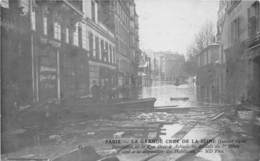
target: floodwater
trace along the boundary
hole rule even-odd
[[[231,127],[237,127],[241,126],[225,117],[221,117],[217,120],[211,119],[223,112],[221,108],[189,108],[191,109],[171,110],[139,111],[115,113],[108,117],[98,117],[94,119],[90,119],[84,115],[80,118],[77,114],[66,117],[59,121],[59,126],[53,128],[48,131],[41,131],[40,134],[33,134],[40,138],[35,141],[33,145],[27,145],[16,151],[8,153],[7,156],[12,157],[25,157],[43,158],[56,158],[61,155],[78,149],[79,145],[84,146],[90,146],[94,148],[94,155],[96,152],[101,156],[112,155],[116,155],[120,161],[140,160],[147,160],[153,153],[149,154],[143,153],[119,153],[116,148],[104,141],[113,138],[125,140],[130,140],[146,138],[156,139],[161,138],[162,144],[150,143],[151,145],[174,146],[178,144],[181,146],[187,146],[187,150],[198,147],[200,144],[193,144],[191,140],[207,140],[218,137],[223,140],[228,139],[230,134],[233,140],[237,132],[229,131],[227,136],[218,134],[225,134],[226,126]],[[155,97],[157,100],[154,106],[159,107],[167,106],[171,108],[196,107],[201,107],[199,102],[196,101],[196,89],[191,82],[178,87],[168,82],[154,82],[151,87],[144,87],[139,92],[139,98]],[[225,148],[224,154],[220,153],[206,153],[207,147],[203,147],[198,153],[194,153],[190,158],[183,158],[187,160],[209,161],[234,160],[240,156],[239,151],[234,153]],[[175,153],[164,153],[156,155],[148,160],[152,161],[176,160],[186,153],[183,152]],[[167,143],[167,140],[178,140],[188,140],[188,142],[177,142]],[[182,97],[188,97],[188,100],[172,100],[169,98],[180,98]],[[253,154],[254,156],[256,150],[252,152],[246,151],[248,159]],[[10,140],[11,144],[24,138],[17,138]],[[35,136],[26,136],[32,140],[36,137]],[[259,147],[252,145],[256,149]],[[7,158],[5,155],[1,158]],[[81,112],[79,116],[82,116]]]
[[[157,81],[152,83],[152,86],[148,87],[143,87],[139,92],[139,98],[145,98],[154,97],[157,99],[155,103],[155,107],[171,106],[174,107],[188,107],[197,106],[198,104],[196,100],[196,88],[190,81],[189,83],[177,86],[170,82]],[[178,100],[178,98],[188,98],[188,100]],[[171,98],[175,99],[176,100],[171,100]]]

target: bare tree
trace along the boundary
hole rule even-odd
[[[215,40],[214,39],[215,35],[213,27],[214,27],[213,23],[209,21],[204,24],[204,25],[201,29],[197,36],[195,41],[198,49],[202,49],[206,47],[211,43]]]
[[[198,54],[205,48],[210,44],[214,42],[215,34],[214,29],[214,25],[211,21],[207,21],[202,27],[200,31],[195,35],[195,39],[193,44],[187,49],[187,55],[190,56],[194,56]]]
[[[214,29],[214,25],[212,22],[208,21],[202,26],[202,27],[199,32],[195,35],[195,38],[193,44],[187,48],[186,55],[188,57],[188,61],[185,63],[185,67],[186,73],[188,73],[190,75],[194,75],[196,72],[197,68],[196,55],[200,54],[202,51],[204,49],[210,44],[214,42],[215,34]]]

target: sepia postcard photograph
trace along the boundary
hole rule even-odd
[[[260,161],[260,0],[0,0],[0,78],[1,136],[0,161],[6,161]]]

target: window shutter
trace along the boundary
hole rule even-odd
[[[78,43],[81,48],[82,46],[82,24],[78,25]]]
[[[47,24],[48,28],[47,26],[48,30],[46,31],[48,31],[48,35],[54,35],[54,24],[52,20],[52,19],[51,15],[50,18],[47,18]],[[49,13],[49,15],[50,15],[50,14]]]
[[[250,8],[247,9],[248,23],[248,37],[251,38],[251,29],[252,31],[251,26],[250,13]]]
[[[93,35],[90,31],[89,33],[89,51],[91,58],[93,55]]]
[[[100,53],[98,52],[100,52],[99,49],[100,51],[99,46],[99,41],[98,37],[95,37],[95,42],[96,48],[95,46],[96,50],[96,59],[98,59]]]
[[[256,23],[257,27],[256,25],[258,34],[260,31],[260,10],[259,1],[255,2],[257,3],[256,6],[256,16],[257,20],[256,21],[257,25]]]

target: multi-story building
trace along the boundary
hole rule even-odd
[[[139,87],[144,87],[151,86],[152,81],[151,76],[151,58],[145,53],[143,51],[139,57],[139,61],[138,78],[138,83]]]
[[[160,57],[158,53],[151,50],[146,50],[145,53],[146,53],[149,58],[150,56],[151,62],[151,76],[152,82],[155,82],[160,80]]]
[[[151,75],[152,81],[159,81],[160,79],[159,75],[160,73],[160,67],[159,69],[160,64],[159,57],[156,57],[156,55],[152,53],[151,60]]]
[[[175,54],[169,54],[165,55],[166,59],[165,64],[165,80],[168,81],[176,81],[178,78],[178,80],[182,80],[183,73],[180,72],[182,72],[181,69],[185,61],[184,57],[183,55]]]
[[[2,33],[2,48],[4,61],[3,68],[4,73],[3,76],[5,91],[5,99],[15,103],[15,106],[21,106],[39,102],[60,101],[65,91],[62,87],[63,80],[62,80],[64,68],[62,59],[66,54],[77,55],[80,49],[75,46],[79,46],[79,36],[74,34],[77,30],[75,26],[81,17],[82,13],[75,8],[72,4],[67,1],[41,1],[33,0],[29,1],[25,0],[20,0],[16,1],[8,1],[9,7],[7,8],[1,8],[3,12],[1,25]],[[85,58],[83,53],[79,55]],[[16,97],[12,97],[15,93]],[[66,50],[67,47],[71,50]]]
[[[46,0],[19,0],[15,1],[1,1],[1,34],[2,68],[3,72],[2,77],[4,98],[3,103],[5,107],[17,108],[31,106],[35,103],[58,102],[71,97],[79,97],[91,94],[90,89],[94,80],[99,84],[109,84],[110,87],[117,86],[118,82],[117,76],[119,75],[119,84],[121,78],[118,72],[125,76],[121,82],[133,83],[137,76],[138,51],[140,52],[138,41],[138,25],[136,24],[137,18],[133,1],[109,1],[112,5],[114,10],[118,7],[113,13],[116,21],[109,21],[111,24],[104,23],[103,19],[106,18],[101,11],[106,8],[101,7],[105,1],[87,0],[62,0],[58,1]],[[115,26],[113,31],[110,25]],[[130,22],[135,22],[131,26]]]
[[[105,85],[103,84],[107,83],[111,86],[115,87],[117,82],[115,78],[116,76],[117,63],[116,60],[116,54],[115,49],[116,51],[115,37],[113,33],[99,20],[99,2],[94,0],[81,0],[81,7],[84,14],[82,24],[82,31],[84,30],[86,32],[84,36],[86,37],[86,43],[85,45],[88,50],[89,62],[88,60],[89,68],[89,90],[94,80],[100,84]]]
[[[220,53],[220,45],[218,44],[211,44],[206,47],[196,58],[197,58],[197,63],[198,69],[196,77],[197,97],[199,102],[218,103],[222,103],[223,97],[222,99],[223,93],[223,87],[222,87],[225,82],[223,82],[222,76],[223,70],[222,64],[220,62],[221,58]]]
[[[230,0],[221,2],[225,8],[225,12],[224,17],[221,28],[222,28],[220,36],[221,37],[222,51],[226,58],[226,86],[227,92],[226,99],[231,103],[237,103],[243,99],[247,99],[249,101],[253,103],[259,103],[260,93],[259,64],[259,36],[260,27],[259,14],[259,1],[255,0],[250,1],[244,0]]]
[[[3,107],[2,110],[3,114],[12,113],[20,104],[25,105],[35,99],[34,95],[35,91],[35,80],[33,76],[34,74],[32,65],[33,63],[32,55],[31,54],[32,48],[31,48],[33,40],[31,35],[34,31],[30,24],[31,20],[30,17],[34,18],[30,11],[29,3],[21,3],[21,1],[1,1],[1,54],[1,65],[2,99],[2,103]]]
[[[138,17],[136,13],[134,1],[114,0],[62,0],[58,1],[46,0],[19,0],[15,1],[1,0],[1,46],[3,63],[2,68],[4,72],[2,76],[5,97],[4,102],[17,107],[53,101],[58,102],[71,97],[79,97],[91,94],[90,89],[94,80],[99,84],[108,84],[111,88],[124,83],[135,85],[137,77],[139,48],[138,25]]]
[[[256,104],[260,104],[260,53],[260,6],[259,1],[253,1],[255,2],[251,3],[249,8],[248,9],[248,36],[248,40],[246,52],[246,59],[249,63],[250,73],[249,72],[250,77],[248,91],[248,98],[251,102]]]
[[[123,0],[100,0],[99,3],[100,10],[100,14],[99,18],[101,22],[105,24],[115,35],[116,45],[116,57],[118,65],[118,85],[126,84],[134,86],[136,81],[137,76],[138,56],[140,53],[139,45],[138,28],[138,17],[136,13],[134,0],[127,1]]]
[[[62,1],[74,12],[69,12],[60,1],[56,2],[50,1],[35,1],[35,5],[37,10],[36,15],[37,22],[36,23],[36,29],[38,24],[39,25],[37,33],[41,33],[42,30],[43,37],[39,37],[43,43],[49,42],[48,38],[53,38],[60,49],[56,57],[57,61],[57,73],[58,82],[56,86],[58,95],[58,100],[73,97],[78,97],[90,94],[90,89],[94,80],[99,84],[103,84],[107,83],[114,86],[116,81],[113,78],[116,72],[116,66],[114,50],[115,50],[114,35],[101,24],[97,20],[97,5],[95,1],[84,1],[80,0],[76,1]],[[55,62],[53,58],[47,60],[44,56],[43,59],[35,63],[41,66],[41,62],[50,63],[52,60],[55,65]],[[41,78],[44,79],[41,73],[36,74],[36,84],[38,84],[38,76],[40,79],[39,83],[41,83]],[[40,98],[40,92],[45,93],[51,98],[50,93],[40,88],[38,93]],[[51,53],[51,51],[45,51],[39,48],[39,52]],[[35,50],[38,50],[37,46],[35,46]],[[46,73],[45,69],[42,73]]]
[[[218,16],[217,25],[217,32],[216,39],[219,46],[219,53],[217,63],[217,67],[216,80],[218,83],[218,85],[216,87],[218,91],[218,103],[223,103],[228,102],[227,99],[228,101],[226,86],[226,58],[225,53],[223,49],[224,43],[223,45],[223,41],[222,41],[224,37],[223,30],[224,25],[227,12],[227,0],[222,0],[220,1],[219,2]]]
[[[181,70],[182,67],[185,61],[185,60],[184,56],[177,53],[171,52],[165,51],[167,52],[155,52],[155,57],[158,58],[158,62],[160,79],[164,81],[175,81],[178,79],[182,79],[183,77],[183,73]]]

